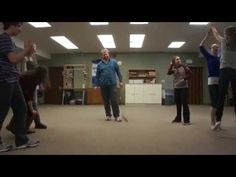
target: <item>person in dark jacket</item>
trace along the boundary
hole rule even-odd
[[[35,132],[29,129],[31,124],[35,117],[37,117],[39,113],[38,114],[38,110],[34,108],[33,103],[34,99],[34,95],[36,87],[44,82],[47,76],[47,68],[42,66],[40,66],[35,69],[36,70],[28,71],[26,72],[21,75],[19,80],[21,88],[22,88],[25,100],[26,101],[28,110],[27,115],[26,123],[25,128],[26,126],[27,133],[33,133]],[[6,128],[14,134],[15,132],[14,117],[13,117],[10,122],[7,126]]]
[[[34,93],[33,103],[33,107],[35,111],[39,110],[37,108],[37,93],[38,91],[43,92],[44,92],[45,88],[46,88],[48,83],[46,83],[46,81],[48,82],[45,78],[45,81],[36,87],[36,89]],[[38,65],[38,63],[35,56],[33,59],[32,57],[28,57],[26,63],[26,67],[27,71],[34,70],[35,70]],[[37,116],[36,114],[34,118],[35,128],[38,129],[46,129],[47,127],[46,125],[41,122],[40,114],[38,112]]]
[[[25,125],[25,121],[27,109],[24,97],[19,82],[19,73],[16,67],[17,64],[24,60],[24,56],[31,56],[35,51],[32,42],[28,41],[25,49],[21,51],[18,51],[15,44],[12,39],[12,37],[17,36],[22,30],[23,22],[3,22],[4,32],[0,36],[0,131],[2,128],[2,126],[10,108],[12,108],[15,121],[15,140],[16,148],[21,149],[29,147],[35,147],[39,145],[39,141],[30,140],[26,135]],[[0,135],[0,152],[8,151],[12,149],[12,145],[9,145],[3,142],[3,141]]]

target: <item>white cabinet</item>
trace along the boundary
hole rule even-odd
[[[161,103],[162,101],[162,85],[160,84],[126,84],[125,87],[125,103]]]
[[[134,85],[132,84],[126,84],[125,87],[125,102],[128,103],[133,103],[134,101]]]

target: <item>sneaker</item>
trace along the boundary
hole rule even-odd
[[[213,130],[215,126],[216,125],[211,125],[210,129]]]
[[[190,122],[184,122],[183,125],[191,125]]]
[[[2,143],[0,145],[0,152],[5,152],[10,150],[13,149],[13,146],[8,144]]]
[[[39,145],[40,141],[38,140],[29,140],[27,143],[16,147],[18,149],[31,148],[33,148]]]
[[[215,125],[212,125],[211,128],[212,131],[214,131],[214,129]],[[217,129],[215,130],[221,131],[219,130],[224,130],[220,127]]]
[[[221,130],[220,129],[221,122],[216,122],[212,129],[213,131],[217,130]]]
[[[119,122],[122,122],[122,120],[120,116],[118,117],[117,118],[116,116],[115,121]]]
[[[35,129],[47,129],[47,126],[41,123],[40,124],[36,124],[35,127]]]
[[[106,121],[111,121],[111,116],[106,116]]]

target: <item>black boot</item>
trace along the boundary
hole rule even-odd
[[[176,116],[174,120],[172,120],[172,123],[181,123],[181,118],[180,118]]]
[[[27,132],[27,134],[31,134],[36,132],[33,130],[28,129]]]
[[[35,127],[37,129],[47,129],[47,126],[41,123],[40,124],[36,124]]]
[[[35,127],[37,129],[46,129],[47,127],[45,124],[41,123],[39,115],[37,115],[34,117]]]

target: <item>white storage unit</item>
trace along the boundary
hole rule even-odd
[[[161,104],[162,100],[162,85],[160,84],[126,84],[125,87],[125,103],[157,103]]]

